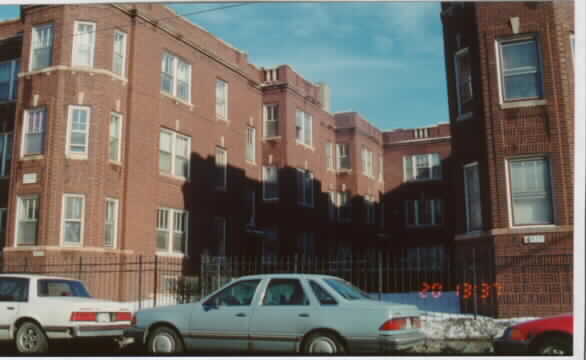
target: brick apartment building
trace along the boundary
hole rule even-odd
[[[329,86],[311,83],[287,65],[265,70],[248,62],[247,55],[159,4],[107,5],[22,6],[20,19],[0,22],[0,235],[5,258],[32,257],[39,263],[50,257],[105,256],[121,258],[141,254],[183,259],[195,267],[200,255],[305,255],[328,256],[372,255],[381,250],[405,249],[406,263],[417,261],[419,269],[438,270],[446,260],[454,264],[469,260],[469,249],[475,248],[484,267],[495,268],[496,256],[572,252],[573,96],[571,38],[573,7],[556,3],[442,4],[451,123],[422,128],[381,131],[356,112],[331,113]],[[501,71],[499,56],[519,42],[539,56],[533,66]],[[500,86],[508,77],[537,74],[538,92],[525,96],[529,86],[510,96]],[[509,271],[499,270],[491,281],[506,284],[503,298],[518,296],[519,279]],[[528,299],[511,300],[505,312],[494,302],[482,311],[501,316],[527,312]],[[533,172],[535,192],[524,192],[514,176],[511,188],[511,173]],[[559,312],[544,305],[535,314]],[[571,293],[565,291],[562,303],[571,305]],[[550,210],[522,212],[543,205]]]
[[[503,290],[498,302],[486,311],[505,316],[515,316],[523,314],[543,315],[572,310],[572,273],[564,271],[546,273],[542,268],[572,263],[573,235],[574,61],[573,53],[574,31],[574,2],[556,0],[545,2],[468,3],[443,3],[442,8],[451,129],[451,181],[453,185],[456,259],[467,259],[463,254],[474,248],[478,259],[496,272],[493,279]],[[548,264],[539,263],[540,256],[549,254],[567,261]],[[495,256],[509,261],[494,263]]]

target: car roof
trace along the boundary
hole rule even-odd
[[[79,281],[81,280],[69,278],[56,276],[55,276],[40,274],[18,273],[2,273],[4,274],[0,274],[0,278],[4,277],[19,278],[27,278],[32,280],[39,279],[49,279],[66,280]]]
[[[260,279],[272,278],[281,279],[285,278],[288,279],[295,278],[306,279],[310,280],[311,279],[321,279],[326,278],[339,279],[339,278],[331,275],[323,274],[315,274],[293,273],[272,273],[268,274],[258,274],[245,276],[235,279],[236,280]]]

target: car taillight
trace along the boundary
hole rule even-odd
[[[413,317],[411,318],[412,322],[412,327],[417,328],[421,328],[422,326],[421,319],[418,317]]]
[[[378,329],[381,331],[400,330],[406,327],[407,323],[407,319],[405,318],[398,318],[396,319],[391,319],[382,324],[380,328]]]
[[[73,321],[96,321],[97,317],[97,313],[95,312],[73,312],[71,315],[70,320]]]
[[[131,321],[133,317],[131,312],[119,312],[115,313],[115,321]]]
[[[518,328],[511,328],[509,334],[509,338],[512,340],[520,341],[524,341],[528,339],[528,333]]]

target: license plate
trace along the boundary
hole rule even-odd
[[[97,322],[102,322],[100,323],[106,322],[110,322],[110,314],[108,313],[98,313],[97,316]]]

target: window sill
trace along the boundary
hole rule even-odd
[[[159,175],[164,177],[164,178],[173,180],[177,182],[184,183],[190,182],[189,181],[189,179],[184,177],[180,177],[160,172]]]
[[[193,111],[194,105],[182,99],[167,93],[163,91],[160,91],[160,94],[175,102],[175,104],[182,104],[189,107],[191,111],[192,109]]]
[[[188,257],[183,253],[178,253],[166,252],[156,251],[155,254],[157,256],[165,257],[170,258],[178,258],[182,259]]]
[[[25,155],[20,158],[21,161],[40,160],[44,159],[44,155],[40,154],[36,154],[34,155]]]
[[[219,116],[217,114],[216,116],[216,121],[222,122],[223,123],[230,124],[230,120]]]
[[[440,182],[444,179],[440,178],[433,178],[431,179],[418,179],[404,180],[404,183],[418,183],[435,182]]]
[[[296,141],[296,144],[301,146],[309,150],[314,151],[315,151],[315,148],[313,146],[309,145]]]
[[[257,163],[254,161],[246,160],[246,162],[245,160],[246,164],[253,166],[257,166]]]
[[[122,167],[122,163],[119,161],[110,160],[108,161],[110,165],[112,165]]]
[[[534,100],[513,101],[509,102],[501,103],[500,105],[501,109],[505,109],[522,108],[526,107],[543,106],[547,105],[547,101],[544,99],[536,99]]]
[[[66,159],[71,160],[88,160],[88,158],[87,154],[83,155],[79,154],[66,154]]]
[[[350,174],[352,173],[352,169],[337,169],[335,170],[336,174]]]
[[[263,198],[263,201],[269,203],[274,202],[278,202],[279,200],[279,198],[271,198],[269,199]]]
[[[269,137],[264,137],[263,140],[266,141],[279,141],[281,140],[281,136],[271,136]]]
[[[60,246],[62,248],[82,248],[83,246],[83,244],[82,243],[76,244],[71,244],[61,243]]]
[[[472,112],[468,112],[468,113],[458,115],[456,121],[462,121],[470,119],[473,117],[473,113]]]
[[[73,66],[59,65],[53,65],[42,68],[35,69],[28,72],[23,72],[18,75],[19,78],[28,77],[35,75],[44,73],[49,76],[52,71],[63,71],[61,70],[69,71],[73,73],[78,72],[85,72],[91,75],[98,74],[106,75],[110,76],[114,80],[121,80],[125,85],[128,81],[127,78],[119,75],[109,70],[86,66],[72,65]]]

